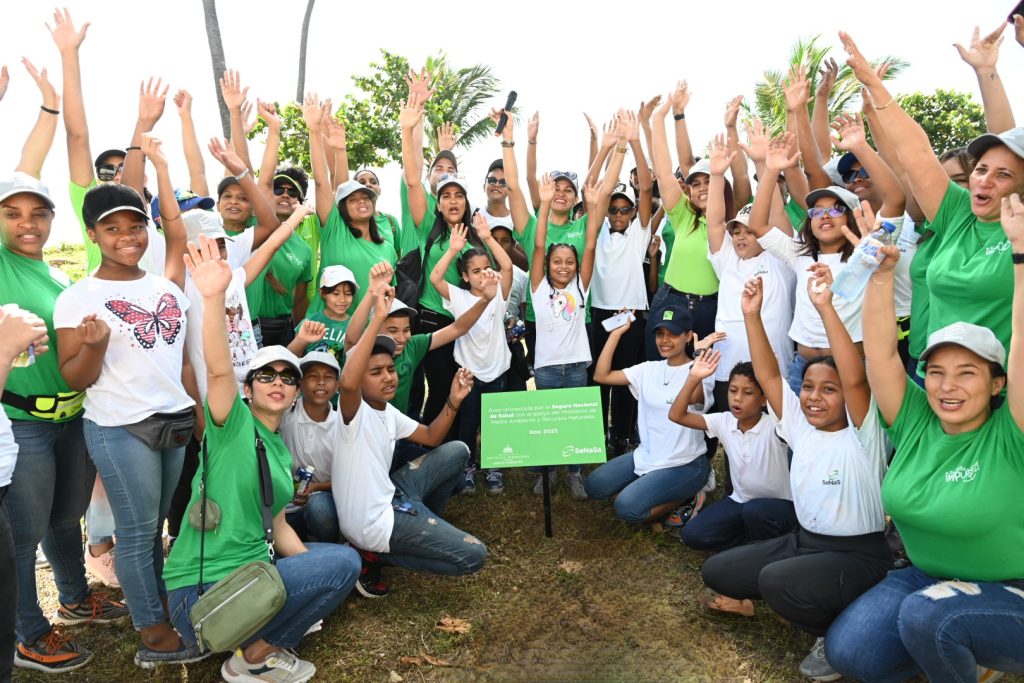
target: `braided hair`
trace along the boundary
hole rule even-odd
[[[568,243],[552,243],[547,249],[545,256],[545,278],[551,291],[549,295],[549,299],[554,299],[556,288],[550,278],[550,262],[553,252],[557,248],[566,248],[570,249],[576,261],[576,273],[575,277],[577,288],[582,297],[583,292],[580,275],[580,259],[576,247]]]

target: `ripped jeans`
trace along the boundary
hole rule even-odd
[[[903,681],[922,672],[931,682],[976,681],[976,665],[1010,673],[1024,673],[1024,582],[1005,583],[948,581],[929,576],[914,566],[892,571],[880,582],[853,602],[833,623],[826,636],[826,656],[833,668],[849,678],[880,683]]]

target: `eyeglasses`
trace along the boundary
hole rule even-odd
[[[832,218],[835,218],[845,214],[847,210],[847,206],[839,204],[832,207],[824,207],[826,208],[814,207],[808,209],[808,216],[812,219],[817,219],[827,215]]]
[[[608,207],[608,215],[627,215],[631,213],[633,209],[632,205],[628,207],[622,206],[624,207]]]
[[[111,164],[101,164],[95,167],[98,180],[106,182],[113,181],[117,174],[123,170],[123,162],[117,165]]]
[[[262,368],[253,372],[253,379],[262,384],[269,384],[275,381],[279,377],[284,384],[290,386],[296,386],[299,382],[299,377],[292,369],[285,369],[280,371],[269,368]]]
[[[863,179],[867,179],[870,177],[865,168],[862,167],[858,169],[849,171],[843,178],[843,179],[846,184],[851,184],[859,178]]]
[[[490,186],[491,185],[496,185],[499,187],[506,187],[507,183],[506,179],[501,178],[501,179],[491,176],[486,177],[486,184]]]
[[[273,188],[273,192],[275,196],[280,196],[284,194],[288,194],[288,197],[301,200],[302,198],[301,193],[295,188],[284,185],[278,185]]]

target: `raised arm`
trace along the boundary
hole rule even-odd
[[[708,237],[708,246],[710,253],[715,254],[720,250],[723,243],[726,230],[726,211],[724,194],[725,182],[724,174],[729,167],[736,153],[727,149],[724,136],[720,134],[711,141],[709,159],[711,172],[709,182],[706,214]]]
[[[246,277],[246,286],[252,284],[268,265],[276,252],[288,241],[305,218],[313,213],[313,208],[305,204],[298,204],[291,215],[278,227],[269,233],[266,239],[251,255],[244,265]]]
[[[507,122],[501,133],[501,150],[505,179],[507,184],[510,213],[516,235],[521,235],[531,217],[522,188],[518,171],[518,164],[514,149],[514,120],[511,113],[496,109],[491,112],[491,119],[497,122],[502,113],[507,114],[508,118]]]
[[[899,180],[892,170],[867,142],[862,122],[859,116],[847,114],[840,114],[831,126],[842,138],[834,138],[834,143],[841,151],[853,153],[864,169],[868,172],[882,202],[879,214],[888,217],[899,217],[903,215],[906,201]]]
[[[411,442],[433,448],[443,443],[448,433],[462,403],[471,390],[474,384],[474,379],[472,374],[468,369],[460,367],[454,376],[445,407],[438,414],[429,426],[420,425],[408,438]]]
[[[249,87],[242,88],[239,72],[228,68],[220,79],[220,86],[223,99],[229,111],[230,120],[231,144],[235,152],[242,161],[246,169],[253,170],[244,129],[243,105],[245,104]]]
[[[749,220],[749,227],[756,237],[761,237],[768,233],[772,226],[768,223],[774,197],[778,191],[777,184],[774,180],[783,169],[791,165],[795,165],[799,154],[787,158],[789,142],[792,138],[792,133],[788,132],[770,141],[766,155],[764,169],[764,176],[758,184]],[[788,234],[792,235],[792,227]]]
[[[975,27],[969,49],[965,49],[959,42],[955,46],[960,56],[975,72],[978,82],[983,104],[988,132],[998,134],[1015,127],[1013,112],[1004,86],[996,69],[999,49],[1004,37],[1003,32],[1008,24],[1001,22],[998,28],[981,39],[979,27]]]
[[[807,106],[810,95],[810,86],[806,74],[806,67],[802,64],[791,69],[784,92],[787,110],[787,119],[794,122],[799,151],[812,188],[826,187],[830,185],[831,181],[821,165],[829,160],[822,159],[812,131]]]
[[[442,298],[450,301],[449,283],[445,279],[445,274],[452,261],[458,258],[460,253],[467,243],[467,227],[461,224],[452,227],[448,246],[429,275],[429,279]]]
[[[323,339],[326,334],[326,326],[324,323],[306,319],[302,321],[299,325],[294,338],[288,345],[287,348],[298,357],[303,357],[309,345],[317,343]]]
[[[420,226],[424,220],[428,204],[422,182],[424,161],[422,148],[416,143],[417,135],[417,128],[421,127],[424,111],[423,104],[418,94],[412,91],[400,113],[399,122],[401,131],[403,178],[406,185],[410,214],[416,226]]]
[[[763,284],[760,276],[747,281],[743,292],[741,305],[747,337],[756,379],[764,392],[770,407],[780,420],[783,415],[783,381],[778,362],[770,345],[761,316],[761,309],[763,301]]]
[[[744,206],[753,195],[748,170],[747,160],[740,145],[737,123],[738,115],[743,96],[739,95],[732,99],[726,106],[724,121],[726,129],[726,141],[729,150],[732,154],[730,165],[733,181],[733,194],[737,206]]]
[[[1007,403],[1018,428],[1024,430],[1024,262],[1016,260],[1017,255],[1024,254],[1024,206],[1019,195],[1015,193],[1002,199],[1001,212],[1001,224],[1010,242],[1015,261],[1014,266],[1014,290],[1012,308],[1012,325],[1010,346],[1007,364]]]
[[[498,268],[499,285],[501,289],[501,300],[507,300],[509,296],[513,282],[513,263],[511,257],[498,243],[493,236],[486,218],[479,211],[473,215],[474,228],[479,239],[485,246],[491,254]]]
[[[482,297],[464,313],[455,319],[452,323],[432,334],[429,350],[435,349],[450,343],[467,333],[485,311],[490,302],[497,296],[500,285],[497,274],[490,270],[484,272],[485,277]]]
[[[814,140],[820,155],[820,159],[826,160],[831,156],[832,148],[829,121],[829,99],[837,78],[839,69],[838,65],[833,58],[821,60],[819,64],[819,80],[814,99],[814,104],[811,119],[811,128]]]
[[[90,24],[86,21],[77,31],[73,25],[69,10],[54,10],[54,26],[46,25],[60,53],[62,64],[63,109],[67,143],[69,172],[71,182],[81,187],[88,187],[93,182],[94,176],[93,160],[90,151],[89,138],[82,91],[79,49],[84,40]]]
[[[215,138],[210,141],[209,151],[219,162],[223,164],[228,173],[234,176],[249,199],[257,223],[253,229],[253,248],[255,249],[262,245],[281,224],[279,219],[269,198],[260,192],[249,170],[226,141]]]
[[[683,197],[682,191],[674,174],[667,139],[665,127],[665,118],[671,106],[670,101],[666,100],[655,109],[652,115],[652,143],[651,153],[655,176],[660,192],[662,200],[662,205],[666,213],[670,213]],[[682,173],[686,173],[686,169],[681,169]]]
[[[616,124],[616,119],[605,124],[599,148],[596,148],[590,162],[584,186],[596,183],[615,143],[614,128]],[[597,144],[595,136],[595,145]]]
[[[614,354],[622,337],[631,326],[632,322],[627,320],[626,324],[611,331],[601,351],[594,368],[594,381],[600,384],[608,386],[625,386],[629,384],[628,378],[623,370],[612,370],[612,363]]]
[[[541,178],[538,193],[540,201],[540,207],[537,217],[537,223],[534,235],[534,245],[528,245],[533,251],[530,263],[530,283],[531,291],[536,291],[545,277],[546,236],[551,203],[554,195],[554,183],[551,179],[549,174],[545,173]]]
[[[669,99],[673,115],[677,158],[680,171],[685,175],[694,162],[694,156],[685,118],[685,109],[690,99],[687,81],[678,81],[676,89],[670,95]]]
[[[541,203],[538,180],[537,161],[537,149],[539,129],[539,112],[534,112],[528,123],[527,132],[527,140],[526,175],[527,185],[530,195],[532,205],[535,211],[538,211]]]
[[[323,130],[326,146],[329,152],[333,153],[334,162],[331,171],[331,183],[332,191],[336,191],[337,187],[349,180],[349,163],[347,153],[346,129],[344,122],[329,112],[323,119]]]
[[[898,180],[905,199],[905,211],[913,220],[916,225],[923,222],[925,218],[911,192],[905,169],[887,131],[880,121],[869,92],[866,88],[862,88],[862,112],[877,150],[878,154],[887,165]],[[887,69],[889,65],[883,64],[878,69]]]
[[[650,155],[654,145],[652,141],[653,135],[651,124],[651,118],[654,111],[661,103],[661,95],[657,95],[648,101],[641,102],[638,112],[638,120],[643,131],[646,147]]]
[[[392,265],[384,260],[372,266],[369,273],[369,283],[367,287],[367,292],[362,298],[352,315],[346,330],[345,343],[346,351],[358,342],[367,326],[374,303],[375,298],[370,295],[374,292],[383,293],[386,287],[390,285],[394,274]]]
[[[653,179],[640,140],[641,118],[631,112],[626,112],[629,117],[630,127],[628,142],[633,154],[637,169],[638,195],[638,215],[641,226],[650,227],[653,203]],[[649,128],[649,120],[646,128]]]
[[[183,257],[186,252],[186,230],[176,202],[172,182],[169,175],[168,164],[160,139],[148,133],[143,135],[141,141],[142,153],[153,165],[156,171],[158,196],[164,199],[164,208],[168,215],[161,215],[161,226],[163,230],[165,243],[165,253],[164,276],[180,288],[184,289],[185,279],[185,268]]]
[[[707,378],[713,376],[717,369],[720,359],[720,352],[709,349],[695,359],[685,382],[670,409],[668,416],[671,421],[691,429],[702,430],[707,429],[707,423],[703,414],[690,412],[688,407],[694,403],[694,394],[703,398],[703,381]]]
[[[364,298],[370,300],[374,313],[357,343],[348,351],[345,364],[339,380],[339,409],[345,424],[350,423],[357,413],[362,401],[361,386],[377,336],[387,316],[391,301],[394,299],[394,287],[386,286],[380,291],[368,292]]]
[[[587,121],[589,132],[588,168],[593,168],[597,160],[599,151],[597,126],[586,112],[582,113]]]
[[[27,139],[22,151],[22,155],[16,170],[40,179],[43,164],[52,146],[56,130],[60,105],[60,98],[52,84],[48,81],[46,68],[39,70],[27,59],[23,57],[22,62],[42,94],[42,104],[35,124]]]
[[[205,165],[191,113],[192,97],[186,90],[178,90],[173,99],[181,121],[181,129],[183,150],[189,173],[189,187],[192,192],[202,197],[209,196],[209,187]]]
[[[264,102],[257,99],[257,109],[259,116],[266,122],[267,136],[264,151],[257,183],[261,192],[273,202],[273,178],[278,163],[281,134],[282,119],[276,110],[275,104],[271,102]]]
[[[308,130],[311,167],[315,181],[316,201],[316,210],[321,225],[326,225],[328,218],[334,206],[334,193],[330,186],[330,182],[321,182],[329,177],[328,165],[322,133],[323,110],[318,96],[314,93],[307,93],[303,105],[303,118]]]
[[[169,85],[164,85],[160,79],[150,78],[148,82],[140,83],[139,110],[135,129],[132,136],[130,146],[126,148],[126,154],[120,184],[133,188],[140,196],[145,197],[144,176],[145,160],[141,152],[142,135],[151,131],[162,116],[164,111]]]

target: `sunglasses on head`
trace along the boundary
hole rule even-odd
[[[273,188],[274,196],[280,196],[286,193],[288,197],[301,200],[302,198],[301,193],[296,188],[285,185],[278,185]]]
[[[550,176],[555,179],[564,178],[569,179],[574,185],[577,181],[578,177],[575,172],[567,171],[559,171],[555,170],[550,173]]]
[[[275,370],[271,368],[262,368],[253,372],[253,379],[262,384],[269,384],[275,381],[279,377],[284,384],[290,386],[296,386],[299,382],[299,376],[291,369]]]
[[[608,207],[608,215],[627,215],[631,213],[633,209],[632,205],[627,207],[623,206],[624,207]]]
[[[807,210],[808,216],[812,219],[821,218],[827,214],[829,217],[834,218],[838,217],[846,213],[847,209],[845,205],[838,204],[832,207],[813,207]]]
[[[858,169],[849,171],[843,178],[845,183],[851,184],[859,178],[864,179],[868,179],[869,175],[865,168],[862,167]]]
[[[507,185],[506,179],[502,178],[500,179],[493,176],[486,176],[486,184],[490,186],[491,185],[496,185],[499,187],[506,187]]]
[[[108,182],[114,180],[117,174],[123,170],[123,162],[117,165],[108,163],[96,166],[96,170],[97,178],[101,181]]]

